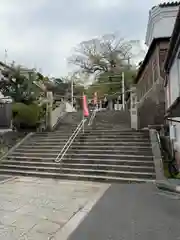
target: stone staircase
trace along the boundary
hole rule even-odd
[[[81,180],[123,182],[152,182],[155,178],[155,172],[152,151],[148,131],[136,131],[129,128],[129,117],[127,112],[104,111],[102,112],[98,112],[94,121],[93,126],[74,142],[61,163],[61,170]]]
[[[16,150],[6,156],[1,160],[0,169],[0,174],[7,175],[26,175],[33,176],[52,177],[56,177],[60,171],[60,165],[54,161],[65,144],[81,120],[82,118],[82,113],[67,113],[65,117],[60,121],[56,128],[53,132],[48,132],[36,133],[31,136],[16,148]]]
[[[83,114],[79,113],[69,113],[62,121],[54,132],[40,133],[34,135],[22,144],[12,153],[7,156],[1,161],[0,168],[0,174],[20,175],[24,175],[55,178],[60,178],[80,180],[102,181],[115,182],[152,182],[155,178],[155,173],[151,147],[149,137],[147,131],[139,131],[131,130],[129,126],[129,116],[127,112],[103,111],[97,113],[92,126],[86,128],[85,133],[80,135],[74,142],[64,157],[61,163],[57,163],[54,161],[75,128],[81,120]]]

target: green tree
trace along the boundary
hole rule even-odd
[[[8,96],[10,97],[16,102],[31,103],[37,99],[40,91],[34,83],[35,79],[36,81],[36,76],[34,72],[33,71],[28,73],[28,76],[24,74],[21,73],[21,66],[16,66],[18,67],[8,68],[2,72],[3,77],[2,78],[0,82],[0,89],[4,96]]]
[[[138,57],[140,55],[144,55],[145,53],[141,46],[140,41],[132,40],[127,41],[121,38],[119,34],[107,34],[99,38],[93,39],[88,41],[82,42],[75,48],[74,54],[69,58],[69,62],[79,67],[79,72],[84,73],[91,78],[91,83],[86,92],[88,95],[92,95],[92,91],[97,91],[101,95],[110,95],[116,92],[121,92],[122,71],[123,73],[124,71],[125,89],[128,90],[133,82],[133,79],[136,74],[136,68],[133,63],[134,58]],[[84,79],[84,86],[89,80],[88,76]]]
[[[104,72],[99,75],[98,76],[94,82],[88,87],[87,91],[86,91],[88,96],[91,97],[93,96],[94,92],[97,92],[99,97],[102,98],[106,95],[111,95],[115,94],[116,95],[120,95],[121,92],[122,94],[122,72],[117,73],[116,75],[112,73],[108,72]],[[136,70],[134,69],[124,69],[124,74],[125,90],[127,91],[130,87],[136,74]]]

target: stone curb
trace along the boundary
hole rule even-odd
[[[0,181],[0,184],[2,184],[12,181],[16,179],[17,179],[19,178],[15,176],[15,177],[9,175],[9,176],[10,177],[4,180]],[[4,177],[8,177],[7,175]],[[1,176],[3,176],[2,174]]]
[[[173,183],[167,180],[162,180],[164,181],[156,181],[155,185],[156,183],[156,185],[159,189],[167,191],[172,192],[179,194],[180,194],[180,185],[178,184]]]
[[[7,156],[14,151],[25,141],[33,135],[35,134],[32,132],[29,133],[23,138],[18,142],[11,148],[5,153],[0,157],[0,162],[2,160]]]

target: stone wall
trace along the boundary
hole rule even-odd
[[[164,77],[163,67],[166,54],[169,42],[158,42],[155,47],[147,64],[137,84],[136,89],[137,87],[138,103],[137,109],[138,117],[138,127],[143,128],[148,127],[148,125],[164,124],[165,106],[165,96],[164,81],[165,75]]]
[[[8,131],[7,132],[2,130],[1,132],[0,130],[0,157],[9,150],[19,141],[23,139],[28,133],[24,132]]]
[[[149,126],[147,125],[157,125],[162,124],[164,123],[165,107],[165,95],[163,87],[162,88],[159,86],[155,86],[148,94],[141,104],[139,104],[138,109],[138,127],[140,128],[144,128]]]

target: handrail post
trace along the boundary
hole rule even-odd
[[[83,115],[83,127],[82,125],[83,135],[84,133],[84,113]]]

